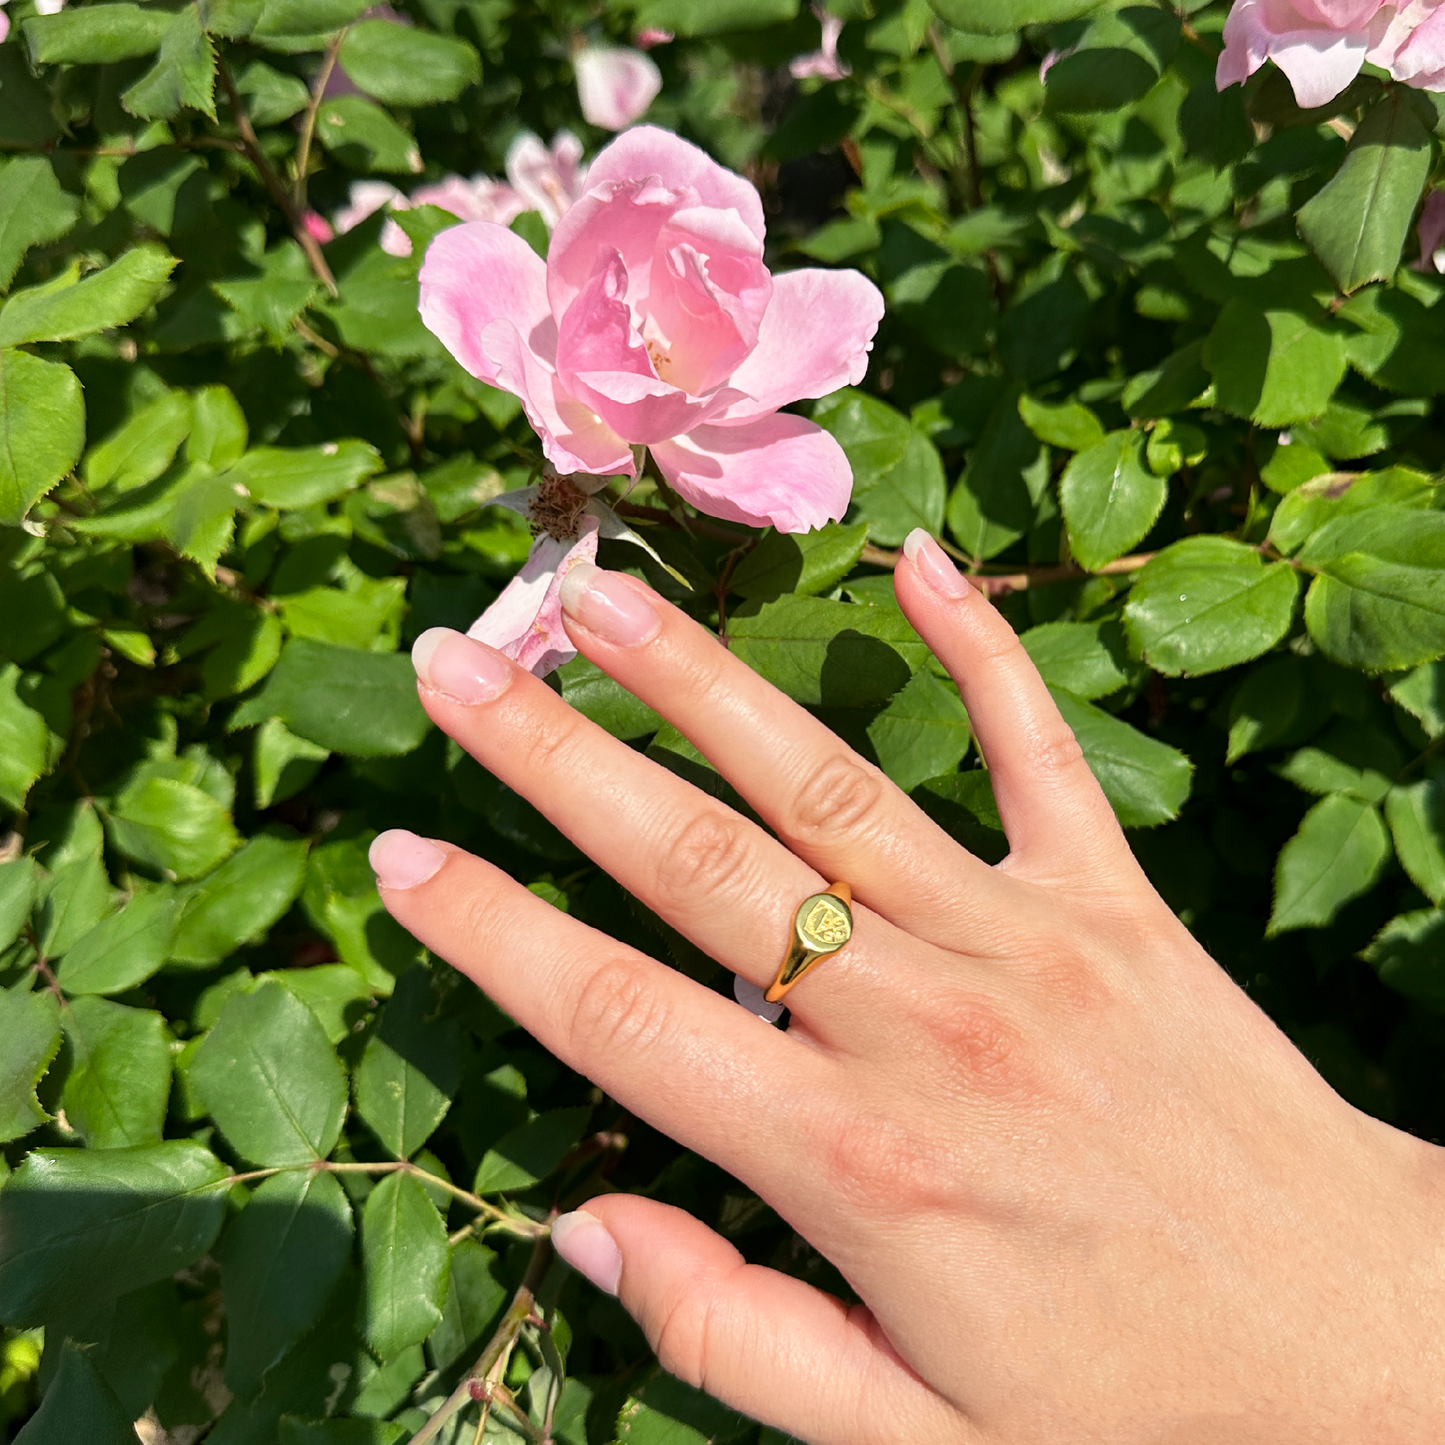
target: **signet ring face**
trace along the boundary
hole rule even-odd
[[[852,933],[851,890],[846,883],[835,883],[829,890],[806,897],[796,910],[793,921],[793,936],[787,953],[772,984],[764,995],[767,1002],[777,1002],[817,964],[841,950],[849,941]]]

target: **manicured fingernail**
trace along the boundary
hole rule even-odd
[[[903,554],[913,565],[924,582],[939,595],[952,599],[966,598],[972,591],[970,584],[952,563],[935,540],[924,530],[918,527],[909,534],[903,544]]]
[[[565,1262],[599,1288],[612,1295],[617,1295],[623,1259],[616,1241],[596,1217],[582,1210],[560,1216],[552,1223],[551,1236],[554,1249]]]
[[[637,646],[651,639],[661,626],[658,614],[648,600],[633,588],[619,575],[587,563],[578,563],[568,571],[561,585],[559,596],[565,613],[604,640],[623,647]]]
[[[493,700],[507,687],[514,671],[505,660],[482,645],[451,629],[433,627],[422,634],[413,645],[412,660],[418,677],[426,687],[464,705],[474,705]]]
[[[381,887],[394,890],[410,889],[424,883],[437,873],[446,859],[446,853],[434,843],[405,830],[389,830],[378,835],[370,845],[369,860]]]

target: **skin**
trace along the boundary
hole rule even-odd
[[[771,1029],[732,1002],[548,906],[494,867],[450,846],[425,882],[380,888],[389,911],[431,949],[468,975],[549,1049],[640,1117],[741,1178],[840,1269],[864,1304],[850,1308],[792,1278],[743,1262],[733,1246],[680,1210],[622,1194],[589,1201],[572,1255],[622,1298],[671,1372],[811,1445],[1282,1445],[1282,1441],[1382,1445],[1445,1438],[1445,1154],[1349,1107],[1190,936],[1144,878],[1071,733],[1008,624],[935,553],[912,540],[895,582],[900,606],[958,684],[989,769],[1012,852],[992,868],[957,846],[878,771],[640,582],[581,568],[563,594],[576,647],[688,736],[768,824],[774,837],[577,716],[549,687],[478,644],[448,636],[422,664],[421,698],[435,722],[695,944],[760,986],[772,981],[798,900],[840,878],[855,889],[854,940],[794,988],[788,1032]],[[478,704],[450,697],[472,658],[503,690]],[[652,630],[625,646],[598,579]]]

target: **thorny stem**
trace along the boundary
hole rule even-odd
[[[266,188],[285,216],[313,271],[334,299],[338,294],[336,282],[316,240],[306,228],[302,214],[273,167],[262,153],[256,133],[238,92],[226,61],[218,56],[217,73],[226,92],[245,152]]]
[[[966,82],[960,80],[953,59],[948,53],[938,26],[934,24],[929,26],[929,39],[936,58],[952,89],[962,122],[964,146],[968,171],[968,199],[970,207],[975,209],[982,205],[982,200],[977,152],[977,137],[972,100],[983,74],[983,67],[975,63]]]
[[[293,182],[293,203],[297,211],[304,213],[307,197],[307,174],[317,118],[327,85],[337,62],[340,48],[349,27],[343,27],[333,38],[327,49],[304,117],[295,163]]]
[[[477,1381],[486,1382],[497,1363],[514,1345],[521,1330],[533,1318],[535,1306],[535,1289],[545,1271],[551,1255],[549,1238],[538,1238],[524,1278],[496,1329],[477,1359],[454,1391],[413,1438],[411,1445],[427,1445],[438,1437],[453,1417],[475,1398],[473,1388]],[[482,1399],[502,1398],[501,1388],[487,1388]],[[535,1431],[529,1419],[526,1424]]]
[[[1008,574],[986,574],[974,571],[968,574],[969,579],[978,590],[991,597],[1058,582],[1084,579],[1089,577],[1122,575],[1140,570],[1153,559],[1156,553],[1142,553],[1118,558],[1090,571],[1073,564],[1065,564],[1049,567],[1035,567]],[[900,560],[901,552],[880,548],[870,544],[864,547],[861,560],[871,565],[894,569]]]
[[[40,948],[38,935],[32,922],[27,922],[24,931],[28,940],[36,950],[37,956],[34,966],[35,970],[45,981],[47,989],[52,992],[63,1008],[67,1003],[57,979],[47,959]]]

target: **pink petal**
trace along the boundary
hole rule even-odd
[[[1360,34],[1341,34],[1326,40],[1327,32],[1299,32],[1278,39],[1271,49],[1270,56],[1290,80],[1297,104],[1304,110],[1327,104],[1347,88],[1360,72],[1368,47],[1366,35]]]
[[[1304,20],[1338,31],[1363,31],[1387,0],[1293,0],[1294,6]]]
[[[347,205],[335,213],[333,220],[337,234],[344,234],[348,232],[382,207],[400,202],[405,205],[406,199],[402,192],[389,183],[377,181],[355,181],[350,187]]]
[[[582,193],[586,169],[580,166],[583,146],[570,131],[562,130],[555,135],[550,150],[531,132],[520,134],[509,149],[506,160],[506,169],[509,181],[528,208],[538,210],[549,229],[553,229]]]
[[[569,570],[579,562],[595,562],[598,544],[598,520],[583,516],[579,538],[563,542],[544,534],[535,540],[526,563],[491,606],[469,629],[468,635],[493,647],[542,678],[577,655],[565,631],[559,594],[561,583]]]
[[[670,189],[695,191],[699,204],[710,208],[735,211],[761,245],[766,236],[761,197],[751,182],[718,164],[705,151],[656,126],[642,126],[629,130],[605,147],[594,161],[588,175],[589,189],[615,182],[654,177]]]
[[[1445,190],[1432,190],[1427,198],[1421,211],[1417,229],[1420,251],[1420,257],[1414,268],[1427,272],[1441,270],[1440,252],[1445,240]]]
[[[1273,35],[1262,0],[1238,0],[1226,19],[1223,32],[1224,48],[1217,61],[1216,74],[1217,89],[1222,90],[1234,84],[1242,84],[1265,63]]]
[[[884,313],[884,299],[872,282],[856,271],[808,268],[775,276],[771,301],[764,316],[756,348],[731,376],[729,386],[753,399],[728,409],[727,422],[760,416],[798,399],[821,397],[845,385],[856,385],[865,377],[873,338]]]
[[[307,234],[314,240],[323,245],[328,243],[335,238],[335,233],[331,225],[324,217],[314,210],[308,209],[303,213],[302,220]]]
[[[643,27],[634,36],[634,42],[640,48],[646,50],[672,42],[675,38],[674,33],[666,30],[653,27]]]
[[[853,481],[849,462],[835,438],[812,422],[790,414],[776,414],[742,425],[696,427],[691,433],[651,447],[652,453],[670,486],[695,507],[715,517],[754,526],[772,525],[782,532],[804,532],[841,519],[848,505]]]
[[[410,206],[434,205],[451,213],[464,222],[488,221],[505,226],[529,208],[522,197],[507,184],[483,175],[477,175],[469,180],[459,175],[449,175],[440,182],[418,188],[410,197]]]
[[[482,348],[482,333],[491,323],[505,319],[549,363],[555,348],[555,334],[546,298],[546,265],[526,241],[498,223],[475,222],[444,230],[431,243],[420,272],[419,309],[424,322],[468,372],[486,382],[496,384],[496,363]]]
[[[1416,88],[1434,90],[1445,89],[1445,23],[1445,10],[1436,8],[1412,31],[1389,67],[1391,74],[1397,79]]]
[[[0,43],[4,42],[8,36],[10,25],[10,20],[7,14],[2,10],[0,10]]]
[[[573,57],[581,111],[588,123],[608,130],[621,131],[628,127],[646,111],[662,88],[662,76],[655,63],[642,52],[622,47],[585,47]]]

